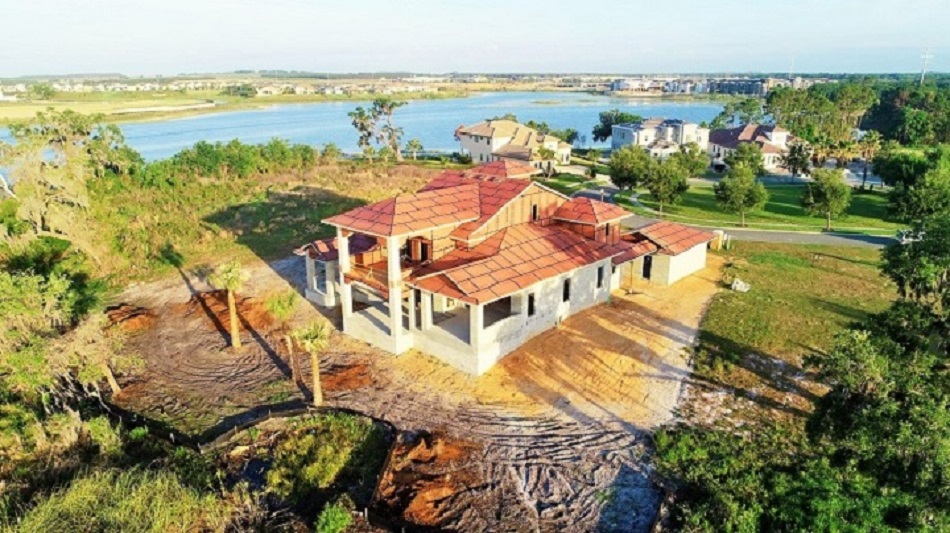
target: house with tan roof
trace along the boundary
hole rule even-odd
[[[444,171],[419,190],[354,209],[323,220],[336,229],[336,236],[306,244],[295,251],[306,260],[306,298],[324,307],[342,306],[343,332],[396,355],[414,348],[430,354],[464,372],[478,376],[530,338],[557,325],[563,319],[586,308],[607,301],[610,293],[632,278],[646,278],[665,285],[704,267],[706,246],[713,234],[664,221],[632,232],[623,230],[620,222],[630,214],[618,206],[586,198],[569,198],[529,179],[535,168],[519,162],[497,161],[465,171]]]
[[[475,164],[501,160],[527,163],[539,169],[550,169],[553,165],[570,163],[571,145],[554,136],[542,134],[536,130],[514,121],[501,119],[485,121],[471,126],[461,126],[456,130],[455,134],[460,143],[461,153],[470,155]],[[542,147],[551,150],[554,154],[554,158],[545,158],[541,153]]]
[[[736,149],[742,143],[753,143],[758,145],[763,155],[763,163],[766,169],[773,170],[781,167],[783,157],[788,151],[788,146],[791,139],[789,131],[777,126],[751,123],[734,128],[713,130],[709,135],[709,153],[713,160],[714,164],[723,164],[726,157]]]

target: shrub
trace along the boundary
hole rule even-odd
[[[345,478],[360,482],[370,481],[381,466],[386,452],[385,439],[381,430],[370,419],[346,414],[329,414],[305,420],[302,426],[277,445],[272,466],[267,475],[268,488],[281,497],[291,501],[299,501],[321,489],[326,489]]]
[[[315,525],[316,533],[341,533],[347,529],[352,521],[352,514],[342,503],[336,502],[326,506],[320,514]]]

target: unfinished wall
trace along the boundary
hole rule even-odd
[[[654,256],[651,278],[651,282],[662,285],[669,285],[704,268],[706,261],[706,243],[701,243],[678,255],[674,256],[659,254]]]

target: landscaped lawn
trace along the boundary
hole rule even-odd
[[[596,183],[591,181],[589,177],[582,176],[568,173],[560,173],[546,179],[542,177],[535,178],[535,182],[550,188],[569,196]]]
[[[803,189],[802,185],[774,185],[768,187],[770,198],[764,209],[746,216],[746,223],[753,228],[816,231],[824,228],[824,218],[809,216],[800,205],[800,199]],[[886,195],[880,191],[852,195],[852,202],[845,215],[833,221],[833,228],[848,231],[891,233],[902,225],[888,218],[887,211],[888,203]],[[722,210],[716,201],[713,187],[693,185],[684,196],[681,203],[672,206],[664,205],[664,212],[670,219],[699,224],[735,226],[739,224],[739,216]],[[639,197],[641,204],[656,210],[658,205],[647,192]],[[625,202],[625,207],[638,209]]]

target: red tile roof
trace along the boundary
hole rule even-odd
[[[541,281],[625,252],[629,246],[622,243],[613,245],[589,240],[557,226],[544,227],[529,223],[509,227],[469,251],[454,251],[411,278],[409,284],[427,291],[435,292],[470,303],[479,304],[507,296]]]
[[[303,246],[293,252],[298,255],[308,255],[312,258],[322,261],[336,261],[339,256],[339,251],[337,247],[337,241],[335,237],[314,241]],[[373,250],[379,247],[376,238],[357,233],[349,237],[348,241],[349,245],[349,251],[350,255],[364,253]]]
[[[646,255],[655,253],[660,250],[657,245],[644,237],[637,235],[624,237],[626,238],[615,245],[622,251],[613,257],[612,261],[614,265],[618,265]]]
[[[626,210],[616,205],[587,198],[573,198],[560,206],[554,215],[555,219],[584,224],[598,226],[605,223],[621,219],[631,215]]]
[[[479,178],[526,178],[542,172],[532,165],[514,161],[500,160],[480,165],[468,170],[463,173],[464,175]]]
[[[648,239],[660,247],[660,253],[667,255],[677,255],[699,244],[708,242],[715,237],[714,233],[667,221],[657,222],[636,230],[636,233]]]
[[[709,138],[709,142],[730,149],[735,149],[739,144],[746,143],[754,143],[758,145],[764,153],[784,153],[784,149],[772,143],[766,134],[775,132],[784,133],[788,131],[779,127],[751,123],[739,127],[726,129],[717,129],[710,132]]]
[[[478,185],[473,183],[434,189],[429,189],[413,194],[405,194],[352,210],[324,220],[325,223],[376,236],[391,236],[405,234],[452,224],[458,224],[475,220],[481,216]]]

